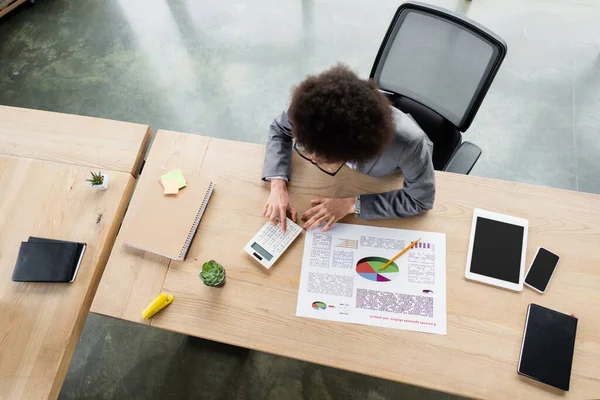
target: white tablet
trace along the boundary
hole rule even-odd
[[[473,218],[465,275],[468,279],[516,291],[522,291],[523,287],[527,243],[528,221],[524,219],[483,210],[475,208]]]

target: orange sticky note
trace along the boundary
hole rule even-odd
[[[179,188],[179,186],[177,182],[172,180],[166,180],[168,181],[163,181],[164,193],[166,195],[174,195],[178,194]]]

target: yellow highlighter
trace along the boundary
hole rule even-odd
[[[167,306],[173,302],[174,296],[172,295],[162,293],[156,297],[141,313],[142,318],[146,320],[150,318]]]

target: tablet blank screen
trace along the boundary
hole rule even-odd
[[[475,235],[472,253],[470,271],[474,273],[517,284],[519,284],[522,247],[523,243],[524,227],[481,217],[477,217]]]

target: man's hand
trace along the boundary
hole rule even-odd
[[[289,209],[291,219],[296,223],[296,211],[288,196],[286,180],[280,179],[271,179],[271,190],[270,195],[263,209],[262,214],[263,216],[273,223],[273,225],[277,225],[279,219],[282,223],[282,229],[285,234],[287,227],[286,214]]]
[[[316,228],[322,224],[326,223],[325,227],[320,231],[323,232],[328,231],[333,224],[347,215],[355,212],[354,206],[355,200],[354,196],[347,198],[321,198],[310,201],[313,207],[306,211],[302,216],[302,220],[307,222],[302,226],[308,230]]]

